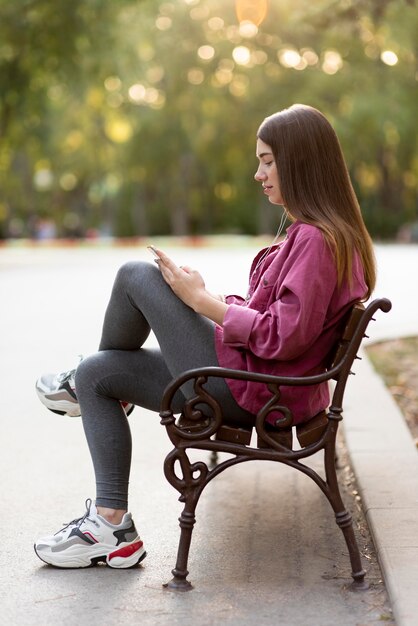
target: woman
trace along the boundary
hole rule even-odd
[[[306,375],[322,372],[352,302],[368,299],[375,285],[375,266],[371,241],[364,224],[335,132],[322,113],[309,106],[295,105],[265,119],[258,130],[256,152],[259,163],[255,176],[272,204],[284,206],[281,224],[272,245],[259,253],[252,264],[247,297],[213,295],[207,291],[202,275],[188,267],[178,267],[163,251],[157,250],[157,265],[135,262],[124,265],[117,275],[105,317],[99,352],[81,362],[74,374],[42,377],[36,385],[41,399],[50,409],[74,414],[80,411],[95,470],[97,493],[95,505],[88,501],[86,514],[52,536],[41,539],[35,544],[36,553],[44,561],[58,567],[86,567],[100,560],[115,568],[131,567],[144,559],[145,551],[128,509],[128,485],[131,455],[130,430],[125,412],[131,403],[158,412],[163,390],[172,379],[187,369],[212,365],[279,375]],[[259,384],[213,379],[208,384],[209,391],[221,402],[226,414],[234,420],[253,422],[253,416],[269,398],[269,391]],[[295,423],[305,422],[328,406],[328,388],[325,384],[314,387],[283,388],[281,399],[292,411]],[[180,411],[185,398],[193,393],[186,384],[174,399],[174,409]],[[142,347],[152,328],[160,348],[152,351]],[[292,221],[284,241],[276,244],[286,217]]]

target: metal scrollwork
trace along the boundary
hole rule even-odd
[[[184,502],[190,493],[195,490],[200,491],[205,485],[209,473],[209,469],[205,463],[201,461],[191,463],[184,449],[175,448],[172,452],[167,455],[164,464],[164,471],[166,478],[171,485],[181,494],[180,501]],[[182,476],[178,476],[175,465],[177,461],[179,462]]]
[[[204,385],[207,381],[207,376],[202,376],[195,379],[194,388],[196,395],[185,402],[183,411],[183,415],[194,427],[189,430],[186,428],[182,428],[177,424],[173,424],[171,427],[174,433],[184,439],[191,441],[210,437],[217,432],[222,422],[223,418],[221,407],[214,397],[204,389]],[[204,406],[209,407],[206,414]]]
[[[255,427],[257,434],[274,449],[279,451],[289,453],[289,450],[271,437],[265,427],[268,415],[274,412],[281,413],[282,417],[275,419],[274,426],[278,429],[287,428],[293,426],[293,415],[289,408],[279,404],[281,395],[280,386],[276,384],[269,384],[268,387],[269,391],[273,394],[272,398],[267,402],[257,414],[256,418]]]

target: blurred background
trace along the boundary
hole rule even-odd
[[[168,235],[196,237],[220,233],[254,235],[271,233],[277,229],[276,210],[269,204],[252,178],[256,168],[255,133],[263,117],[298,101],[321,109],[337,129],[368,227],[375,240],[418,241],[418,96],[418,11],[413,0],[71,0],[0,0],[0,240],[23,240],[137,238]]]

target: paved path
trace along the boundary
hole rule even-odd
[[[347,389],[344,425],[344,430],[353,468],[359,485],[367,521],[372,534],[396,621],[399,626],[418,626],[418,452],[400,410],[366,357],[354,367],[357,375],[350,380]],[[370,324],[371,340],[418,335],[418,290],[415,278],[418,270],[418,245],[405,246],[390,245],[377,247],[379,278],[375,295],[388,297],[394,306],[389,314],[378,313],[375,323]]]
[[[3,485],[2,554],[0,573],[0,624],[31,626],[60,623],[67,625],[83,624],[208,625],[269,624],[335,626],[375,625],[382,622],[378,573],[372,591],[357,595],[346,590],[350,579],[345,545],[329,506],[312,482],[288,469],[258,462],[231,469],[209,485],[199,506],[190,559],[191,579],[197,589],[181,595],[163,591],[160,584],[168,579],[175,560],[178,535],[177,517],[181,510],[173,489],[166,483],[161,470],[162,459],[171,447],[156,414],[136,409],[131,419],[134,441],[130,504],[150,554],[138,570],[121,572],[102,567],[86,570],[57,570],[41,564],[33,553],[32,542],[38,535],[57,530],[61,524],[83,513],[83,499],[94,493],[91,465],[79,419],[60,419],[40,406],[33,390],[34,379],[45,369],[60,371],[73,363],[74,354],[94,352],[99,338],[102,317],[115,272],[124,260],[149,257],[143,249],[0,249],[0,290],[1,296],[0,375],[3,405],[0,423],[0,473]],[[255,248],[249,245],[218,250],[173,248],[170,252],[179,263],[186,262],[203,271],[209,288],[244,293],[247,272]],[[413,316],[401,317],[408,312],[402,294],[402,278],[415,275],[409,268],[418,258],[418,248],[378,247],[382,282],[377,293],[396,300],[393,316],[378,316],[375,336],[392,335],[401,328],[415,333]],[[392,592],[390,575],[397,569],[410,572],[409,543],[405,541],[396,563],[386,558],[390,593],[399,616],[413,608],[413,593],[405,599],[402,589]],[[364,458],[355,425],[347,434],[354,460]],[[358,401],[355,393],[348,408],[354,424]],[[410,494],[408,515],[413,514],[415,492]],[[368,422],[368,414],[360,413],[360,429]],[[383,450],[386,463],[392,454],[389,444]],[[230,497],[237,488],[241,494],[239,502]],[[404,482],[405,472],[397,471],[394,477]],[[377,524],[375,541],[379,548],[381,535]],[[368,482],[361,482],[366,504]],[[367,504],[369,518],[373,523],[372,506]],[[406,617],[398,626],[411,626]],[[374,464],[367,470],[374,480]],[[404,439],[400,444],[409,448],[410,442]],[[384,537],[384,550],[391,538]],[[376,403],[374,394],[367,406]]]

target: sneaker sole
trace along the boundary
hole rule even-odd
[[[44,393],[36,387],[36,391],[39,398],[42,404],[49,410],[54,413],[62,416],[75,417],[81,417],[80,409],[78,403],[62,400],[58,401],[54,400],[50,400],[45,397]],[[132,404],[131,405],[127,405],[123,407],[127,416],[130,416],[136,406]]]
[[[75,549],[77,546],[70,548],[64,552],[60,553],[59,559],[55,554],[49,552],[45,554],[38,550],[35,543],[34,548],[36,554],[40,560],[49,565],[59,568],[70,569],[89,568],[103,562],[109,567],[113,569],[128,569],[136,567],[143,561],[147,554],[142,545],[137,550],[132,550],[133,544],[115,550],[115,546],[110,547],[108,553],[103,554],[103,549],[91,550],[89,554],[86,554],[86,550]],[[125,557],[123,554],[124,549],[127,554]]]
[[[54,400],[46,398],[43,392],[36,387],[36,391],[39,398],[43,405],[51,411],[58,414],[63,415],[67,415],[70,417],[80,417],[80,409],[78,403],[68,401],[64,400]]]

